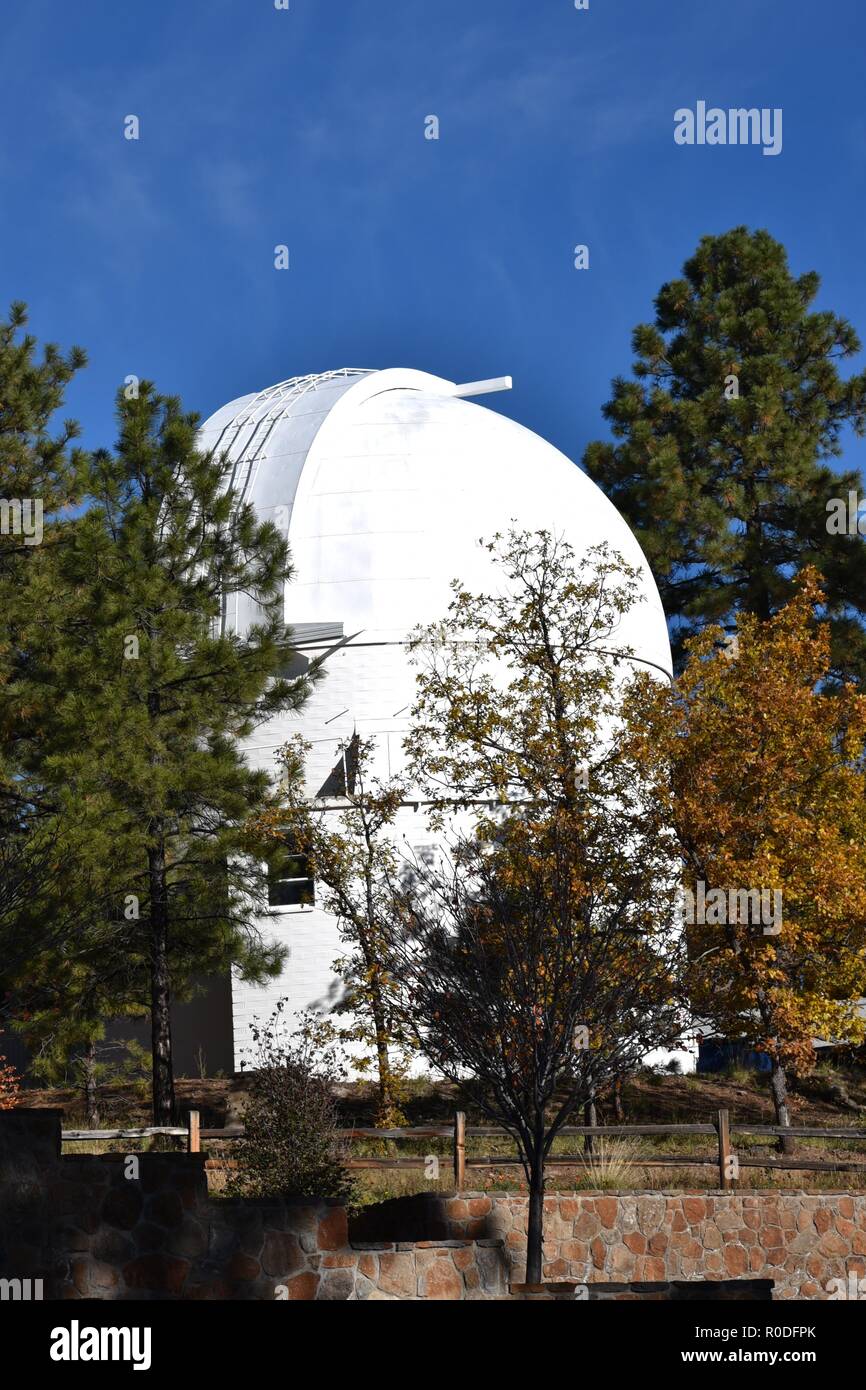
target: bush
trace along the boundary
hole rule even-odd
[[[14,1067],[6,1061],[4,1056],[0,1053],[0,1110],[12,1109],[17,1105],[20,1098],[20,1079]]]
[[[602,1139],[593,1153],[587,1156],[587,1170],[578,1180],[576,1187],[594,1189],[621,1189],[635,1186],[639,1165],[640,1144],[635,1139]]]
[[[335,1050],[322,1044],[315,1019],[306,1015],[297,1031],[288,1034],[283,1016],[286,1000],[279,1001],[267,1024],[251,1024],[254,1045],[248,1102],[244,1113],[245,1137],[238,1155],[240,1166],[237,1177],[226,1188],[230,1195],[261,1197],[291,1197],[352,1199],[353,1184],[345,1165],[345,1150],[336,1133],[339,1121],[333,1087],[343,1076]]]

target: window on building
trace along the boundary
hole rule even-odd
[[[317,794],[318,798],[334,797],[345,798],[355,793],[360,745],[360,738],[356,731],[346,743],[340,746],[338,759]]]
[[[313,906],[315,899],[314,881],[311,875],[308,856],[304,854],[287,854],[268,864],[268,901],[270,906]]]

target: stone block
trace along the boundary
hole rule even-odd
[[[354,1290],[354,1270],[343,1269],[331,1270],[322,1276],[316,1295],[316,1301],[345,1301],[352,1297]]]
[[[433,1301],[457,1301],[463,1298],[464,1282],[462,1276],[454,1267],[450,1258],[435,1260],[418,1278],[418,1296]]]
[[[262,1271],[258,1260],[241,1251],[237,1251],[230,1260],[226,1268],[226,1273],[229,1279],[242,1282],[255,1280],[259,1278]]]
[[[102,1219],[110,1225],[124,1231],[131,1231],[138,1221],[142,1211],[142,1196],[137,1184],[127,1181],[122,1187],[117,1187],[108,1192],[102,1205]]]
[[[294,1276],[286,1281],[287,1296],[290,1301],[311,1301],[315,1300],[320,1278],[316,1273],[307,1272]]]
[[[335,1206],[327,1211],[318,1224],[317,1242],[319,1250],[338,1250],[348,1245],[348,1238],[347,1215],[345,1208]]]
[[[181,1292],[190,1269],[190,1261],[174,1257],[154,1253],[140,1256],[123,1267],[123,1278],[128,1289],[139,1291],[143,1290],[178,1296]]]
[[[382,1291],[397,1297],[412,1298],[416,1291],[415,1258],[411,1253],[382,1254],[379,1258],[380,1269],[379,1278],[379,1286]]]
[[[184,1208],[180,1197],[176,1191],[167,1188],[148,1198],[146,1210],[147,1219],[156,1225],[172,1230],[182,1225],[184,1218]]]
[[[304,1267],[305,1261],[296,1236],[292,1233],[269,1230],[264,1235],[260,1263],[265,1274],[281,1278],[294,1273]]]

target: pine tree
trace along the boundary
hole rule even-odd
[[[0,324],[0,945],[0,1005],[7,1016],[15,1011],[9,993],[13,968],[11,946],[21,949],[27,937],[20,924],[28,911],[33,913],[58,861],[56,835],[45,825],[52,811],[45,787],[28,767],[30,751],[43,734],[44,721],[52,703],[50,691],[33,685],[31,674],[34,653],[51,645],[63,628],[56,561],[73,525],[69,514],[81,492],[85,456],[73,445],[79,429],[71,419],[55,428],[53,418],[62,405],[65,387],[87,359],[79,347],[64,353],[53,344],[46,344],[38,357],[35,338],[27,332],[26,306],[16,301]]]
[[[828,534],[827,503],[862,485],[858,472],[833,473],[827,461],[839,455],[844,428],[866,431],[866,372],[843,378],[836,363],[857,353],[861,345],[851,324],[833,313],[812,308],[820,283],[816,273],[792,276],[784,247],[766,232],[738,227],[722,235],[704,237],[679,278],[663,285],[655,301],[655,324],[640,324],[633,333],[634,379],[617,378],[603,413],[612,426],[615,443],[591,442],[584,456],[585,467],[637,532],[658,581],[680,662],[685,639],[708,623],[718,623],[731,633],[740,610],[766,619],[791,597],[794,570],[812,562],[824,576],[833,640],[833,673],[866,677],[866,551],[859,536]]]
[[[21,734],[22,707],[30,708],[32,692],[19,701],[17,693],[25,687],[27,654],[40,639],[41,632],[52,625],[53,610],[47,599],[49,559],[66,533],[69,509],[79,500],[83,478],[84,454],[71,446],[79,431],[76,423],[68,419],[56,434],[51,432],[52,418],[62,404],[65,387],[87,359],[78,347],[64,355],[53,343],[44,346],[41,362],[35,357],[36,338],[20,331],[28,324],[25,306],[16,301],[0,325],[0,616],[0,774],[4,799],[12,794],[16,745]]]
[[[170,1009],[172,997],[183,997],[196,976],[232,966],[256,981],[279,969],[281,952],[260,940],[255,923],[266,905],[260,866],[244,855],[243,826],[264,802],[270,788],[269,775],[249,768],[238,743],[275,712],[299,707],[316,672],[290,680],[279,674],[289,657],[283,620],[283,586],[292,574],[285,539],[226,490],[221,460],[196,448],[197,418],[144,381],[133,398],[118,394],[120,436],[116,451],[95,453],[88,472],[91,501],[63,555],[63,576],[71,602],[66,640],[43,655],[44,676],[57,693],[48,749],[39,768],[54,790],[60,817],[77,824],[92,862],[104,861],[114,906],[74,933],[74,958],[90,951],[90,996],[97,999],[116,979],[118,999],[138,996],[152,1018],[154,1124],[171,1124],[174,1110]],[[223,599],[240,590],[253,597],[261,618],[244,637],[219,630]]]

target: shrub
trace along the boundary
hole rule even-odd
[[[6,1061],[4,1056],[0,1053],[0,1110],[6,1110],[14,1108],[20,1099],[20,1079],[14,1067]]]
[[[617,1189],[634,1187],[640,1165],[638,1156],[640,1147],[638,1141],[627,1139],[613,1140],[601,1139],[597,1150],[587,1157],[587,1168],[576,1186],[592,1189]]]
[[[262,1026],[257,1020],[250,1026],[254,1044],[248,1100],[244,1115],[245,1137],[238,1154],[240,1169],[227,1188],[229,1195],[351,1199],[354,1186],[345,1165],[345,1151],[337,1134],[338,1116],[333,1087],[344,1076],[333,1048],[323,1045],[314,1017],[304,1016],[298,1029],[288,1033],[283,1016],[286,1000],[280,1000],[269,1020]]]

